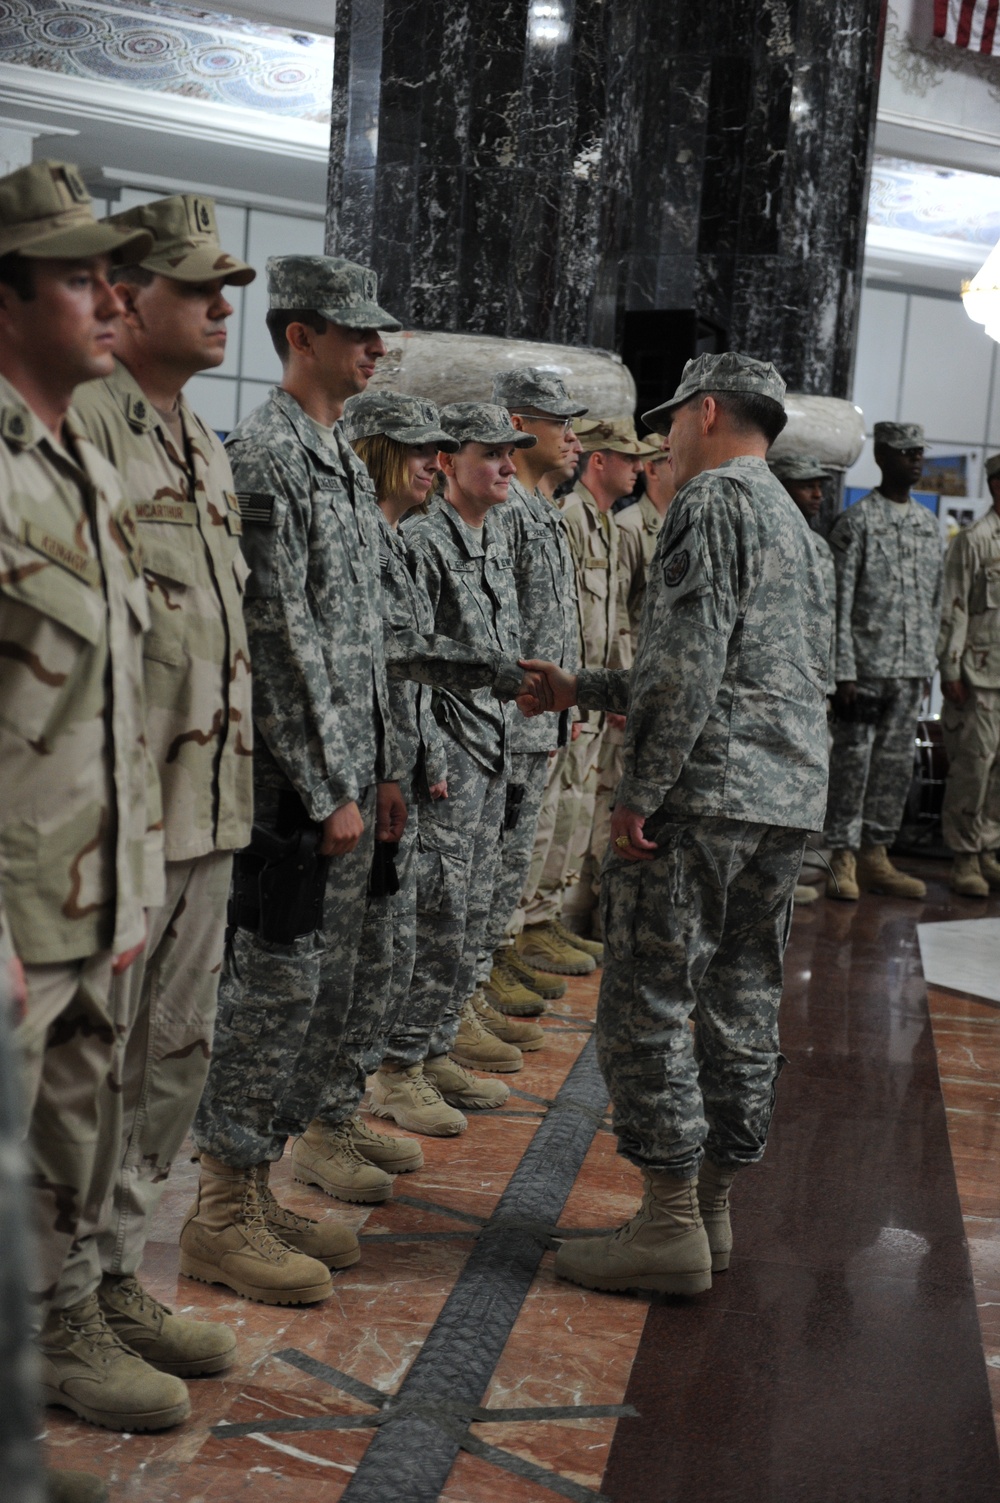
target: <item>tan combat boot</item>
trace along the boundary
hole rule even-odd
[[[455,1041],[450,1052],[452,1058],[465,1067],[495,1073],[515,1073],[523,1067],[521,1051],[514,1045],[506,1043],[487,1030],[475,1009],[474,1000],[470,998],[462,1008],[459,1026]]]
[[[203,1282],[224,1285],[245,1298],[274,1305],[309,1304],[329,1297],[333,1288],[328,1269],[316,1259],[297,1252],[269,1231],[256,1190],[257,1167],[233,1168],[202,1153],[197,1198],[182,1227],[180,1238],[180,1273]]]
[[[268,1231],[288,1247],[331,1268],[341,1269],[356,1264],[360,1258],[360,1246],[353,1230],[328,1216],[318,1220],[294,1213],[277,1201],[269,1185],[270,1162],[257,1165],[256,1191]]]
[[[374,1130],[364,1122],[360,1116],[356,1115],[351,1119],[352,1139],[355,1147],[362,1156],[391,1175],[414,1172],[424,1167],[424,1156],[421,1147],[411,1139],[392,1136]]]
[[[920,900],[926,897],[927,890],[923,881],[906,875],[892,865],[884,844],[862,848],[858,856],[857,869],[858,884],[863,890],[889,896]]]
[[[468,1124],[462,1112],[447,1104],[437,1087],[425,1076],[423,1063],[404,1067],[384,1062],[372,1082],[369,1108],[373,1115],[392,1120],[405,1129],[431,1136],[455,1136],[465,1131]]]
[[[793,895],[794,903],[798,906],[807,906],[816,902],[820,895],[819,891],[816,887],[806,884],[796,884]]]
[[[493,1109],[503,1106],[509,1098],[510,1089],[502,1082],[474,1075],[448,1054],[428,1058],[423,1065],[424,1076],[436,1087],[446,1102],[463,1110],[482,1110]]]
[[[185,1385],[179,1378],[158,1371],[127,1348],[106,1322],[96,1292],[69,1309],[49,1312],[40,1333],[42,1399],[45,1404],[63,1406],[93,1424],[120,1431],[153,1431],[174,1427],[190,1415],[190,1403]]]
[[[580,1285],[602,1291],[650,1290],[668,1294],[696,1294],[711,1288],[712,1257],[708,1237],[700,1215],[696,1178],[681,1180],[669,1174],[644,1172],[646,1190],[639,1210],[629,1223],[606,1235],[562,1242],[556,1254],[555,1270],[558,1275]]]
[[[953,858],[950,882],[951,891],[964,896],[987,898],[990,892],[990,885],[982,873],[980,859],[975,853],[957,853]]]
[[[236,1354],[236,1334],[224,1324],[179,1318],[146,1291],[135,1276],[104,1274],[97,1295],[105,1321],[128,1348],[158,1370],[182,1378],[213,1374],[231,1366]]]
[[[728,1270],[733,1242],[730,1219],[729,1192],[737,1171],[723,1169],[706,1158],[702,1161],[698,1182],[698,1201],[703,1224],[707,1235],[712,1257],[712,1273]]]
[[[1000,862],[997,861],[996,854],[991,852],[981,852],[979,858],[980,872],[987,882],[989,887],[993,891],[1000,891]]]
[[[857,901],[861,895],[856,876],[856,861],[854,852],[846,849],[831,852],[831,874],[826,880],[826,896],[844,901]]]
[[[594,959],[597,967],[601,967],[603,963],[604,947],[602,942],[585,938],[577,934],[559,920],[555,920],[552,925],[557,937],[573,948],[581,951]]]
[[[545,1044],[545,1031],[536,1023],[516,1020],[507,1017],[490,1004],[484,990],[478,990],[470,1001],[483,1026],[498,1039],[518,1047],[522,1052],[540,1050]]]
[[[292,1147],[293,1175],[298,1182],[317,1187],[332,1197],[351,1203],[369,1204],[385,1202],[392,1195],[393,1177],[364,1157],[354,1145],[351,1120],[333,1126],[315,1119]]]
[[[496,964],[503,962],[522,986],[543,999],[554,1000],[565,996],[567,991],[567,982],[553,973],[537,970],[530,966],[516,948],[514,944],[496,953],[494,959]]]
[[[73,1470],[53,1469],[46,1468],[43,1474],[43,1503],[108,1503],[109,1497],[107,1488],[102,1479],[93,1474]]]
[[[515,942],[518,953],[535,969],[554,972],[558,974],[581,976],[589,974],[597,968],[594,958],[558,936],[554,923],[547,922],[526,926]]]
[[[514,1016],[538,1016],[546,1011],[546,1004],[541,995],[530,988],[507,961],[499,958],[499,951],[493,965],[489,979],[484,985],[483,989],[490,1003],[501,1012]]]

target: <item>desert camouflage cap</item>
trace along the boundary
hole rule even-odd
[[[657,451],[656,453],[648,455],[648,459],[653,460],[664,457],[669,453],[669,439],[667,435],[659,433],[650,433],[642,435],[640,442],[644,445]]]
[[[440,450],[454,453],[460,446],[459,442],[443,429],[438,408],[435,404],[413,396],[382,391],[375,391],[353,396],[345,404],[343,422],[346,438],[353,444],[364,438],[381,434],[401,444],[416,446],[435,443]]]
[[[358,329],[399,330],[402,325],[377,303],[378,277],[371,269],[341,258],[321,256],[290,255],[269,258],[266,265],[270,309],[310,309],[342,327]]]
[[[984,467],[987,479],[992,479],[995,475],[1000,474],[1000,453],[987,457]]]
[[[446,405],[439,410],[442,427],[461,445],[470,442],[510,445],[520,448],[533,447],[537,442],[537,438],[513,427],[507,409],[499,405],[481,402],[460,402]]]
[[[73,259],[108,254],[119,264],[138,261],[151,247],[152,237],[146,230],[122,230],[95,220],[92,200],[75,166],[45,159],[0,178],[0,254],[16,252],[27,257]]]
[[[873,433],[874,443],[900,450],[925,447],[924,430],[920,424],[883,421],[874,424]]]
[[[790,455],[777,457],[768,463],[773,474],[781,481],[803,482],[811,480],[819,480],[828,478],[830,470],[817,459],[808,455]]]
[[[251,266],[222,250],[218,236],[214,200],[203,195],[181,194],[149,202],[109,217],[104,223],[122,229],[140,229],[148,231],[153,238],[152,250],[140,263],[146,269],[180,282],[199,283],[221,278],[227,284],[242,286],[253,281],[257,273]]]
[[[575,431],[585,453],[601,450],[608,450],[640,458],[646,458],[660,451],[647,441],[638,439],[634,422],[631,417],[612,418],[589,418],[578,424]]]
[[[502,406],[511,411],[526,408],[535,408],[546,414],[567,418],[582,417],[589,409],[571,398],[563,381],[545,370],[531,367],[519,367],[495,374],[491,399],[494,404]]]
[[[726,352],[721,354],[703,354],[687,362],[674,395],[667,401],[643,415],[643,421],[649,428],[667,431],[664,425],[672,410],[699,393],[712,391],[754,394],[767,397],[784,407],[786,384],[775,366],[735,352]]]

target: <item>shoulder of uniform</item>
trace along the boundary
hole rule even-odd
[[[14,387],[4,379],[0,377],[0,437],[11,451],[21,451],[32,447],[45,435],[43,425]]]

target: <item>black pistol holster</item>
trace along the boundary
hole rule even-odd
[[[502,828],[506,832],[516,828],[520,815],[525,792],[525,785],[519,785],[508,782],[506,790],[504,815]]]
[[[253,826],[250,846],[236,854],[228,913],[227,944],[238,927],[247,930],[272,943],[287,944],[322,927],[325,889],[330,858],[319,855],[321,827],[311,822],[285,836],[280,836],[262,826]]]

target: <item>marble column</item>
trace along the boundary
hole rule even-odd
[[[408,327],[616,348],[624,300],[633,169],[638,135],[642,0],[382,0],[338,0],[333,122],[327,249],[373,264],[382,273],[384,299]]]
[[[795,392],[846,398],[851,386],[878,78],[886,0],[676,0],[649,6],[643,60],[641,128],[638,145],[626,299],[629,310],[691,310],[720,329],[720,346],[774,360]]]

